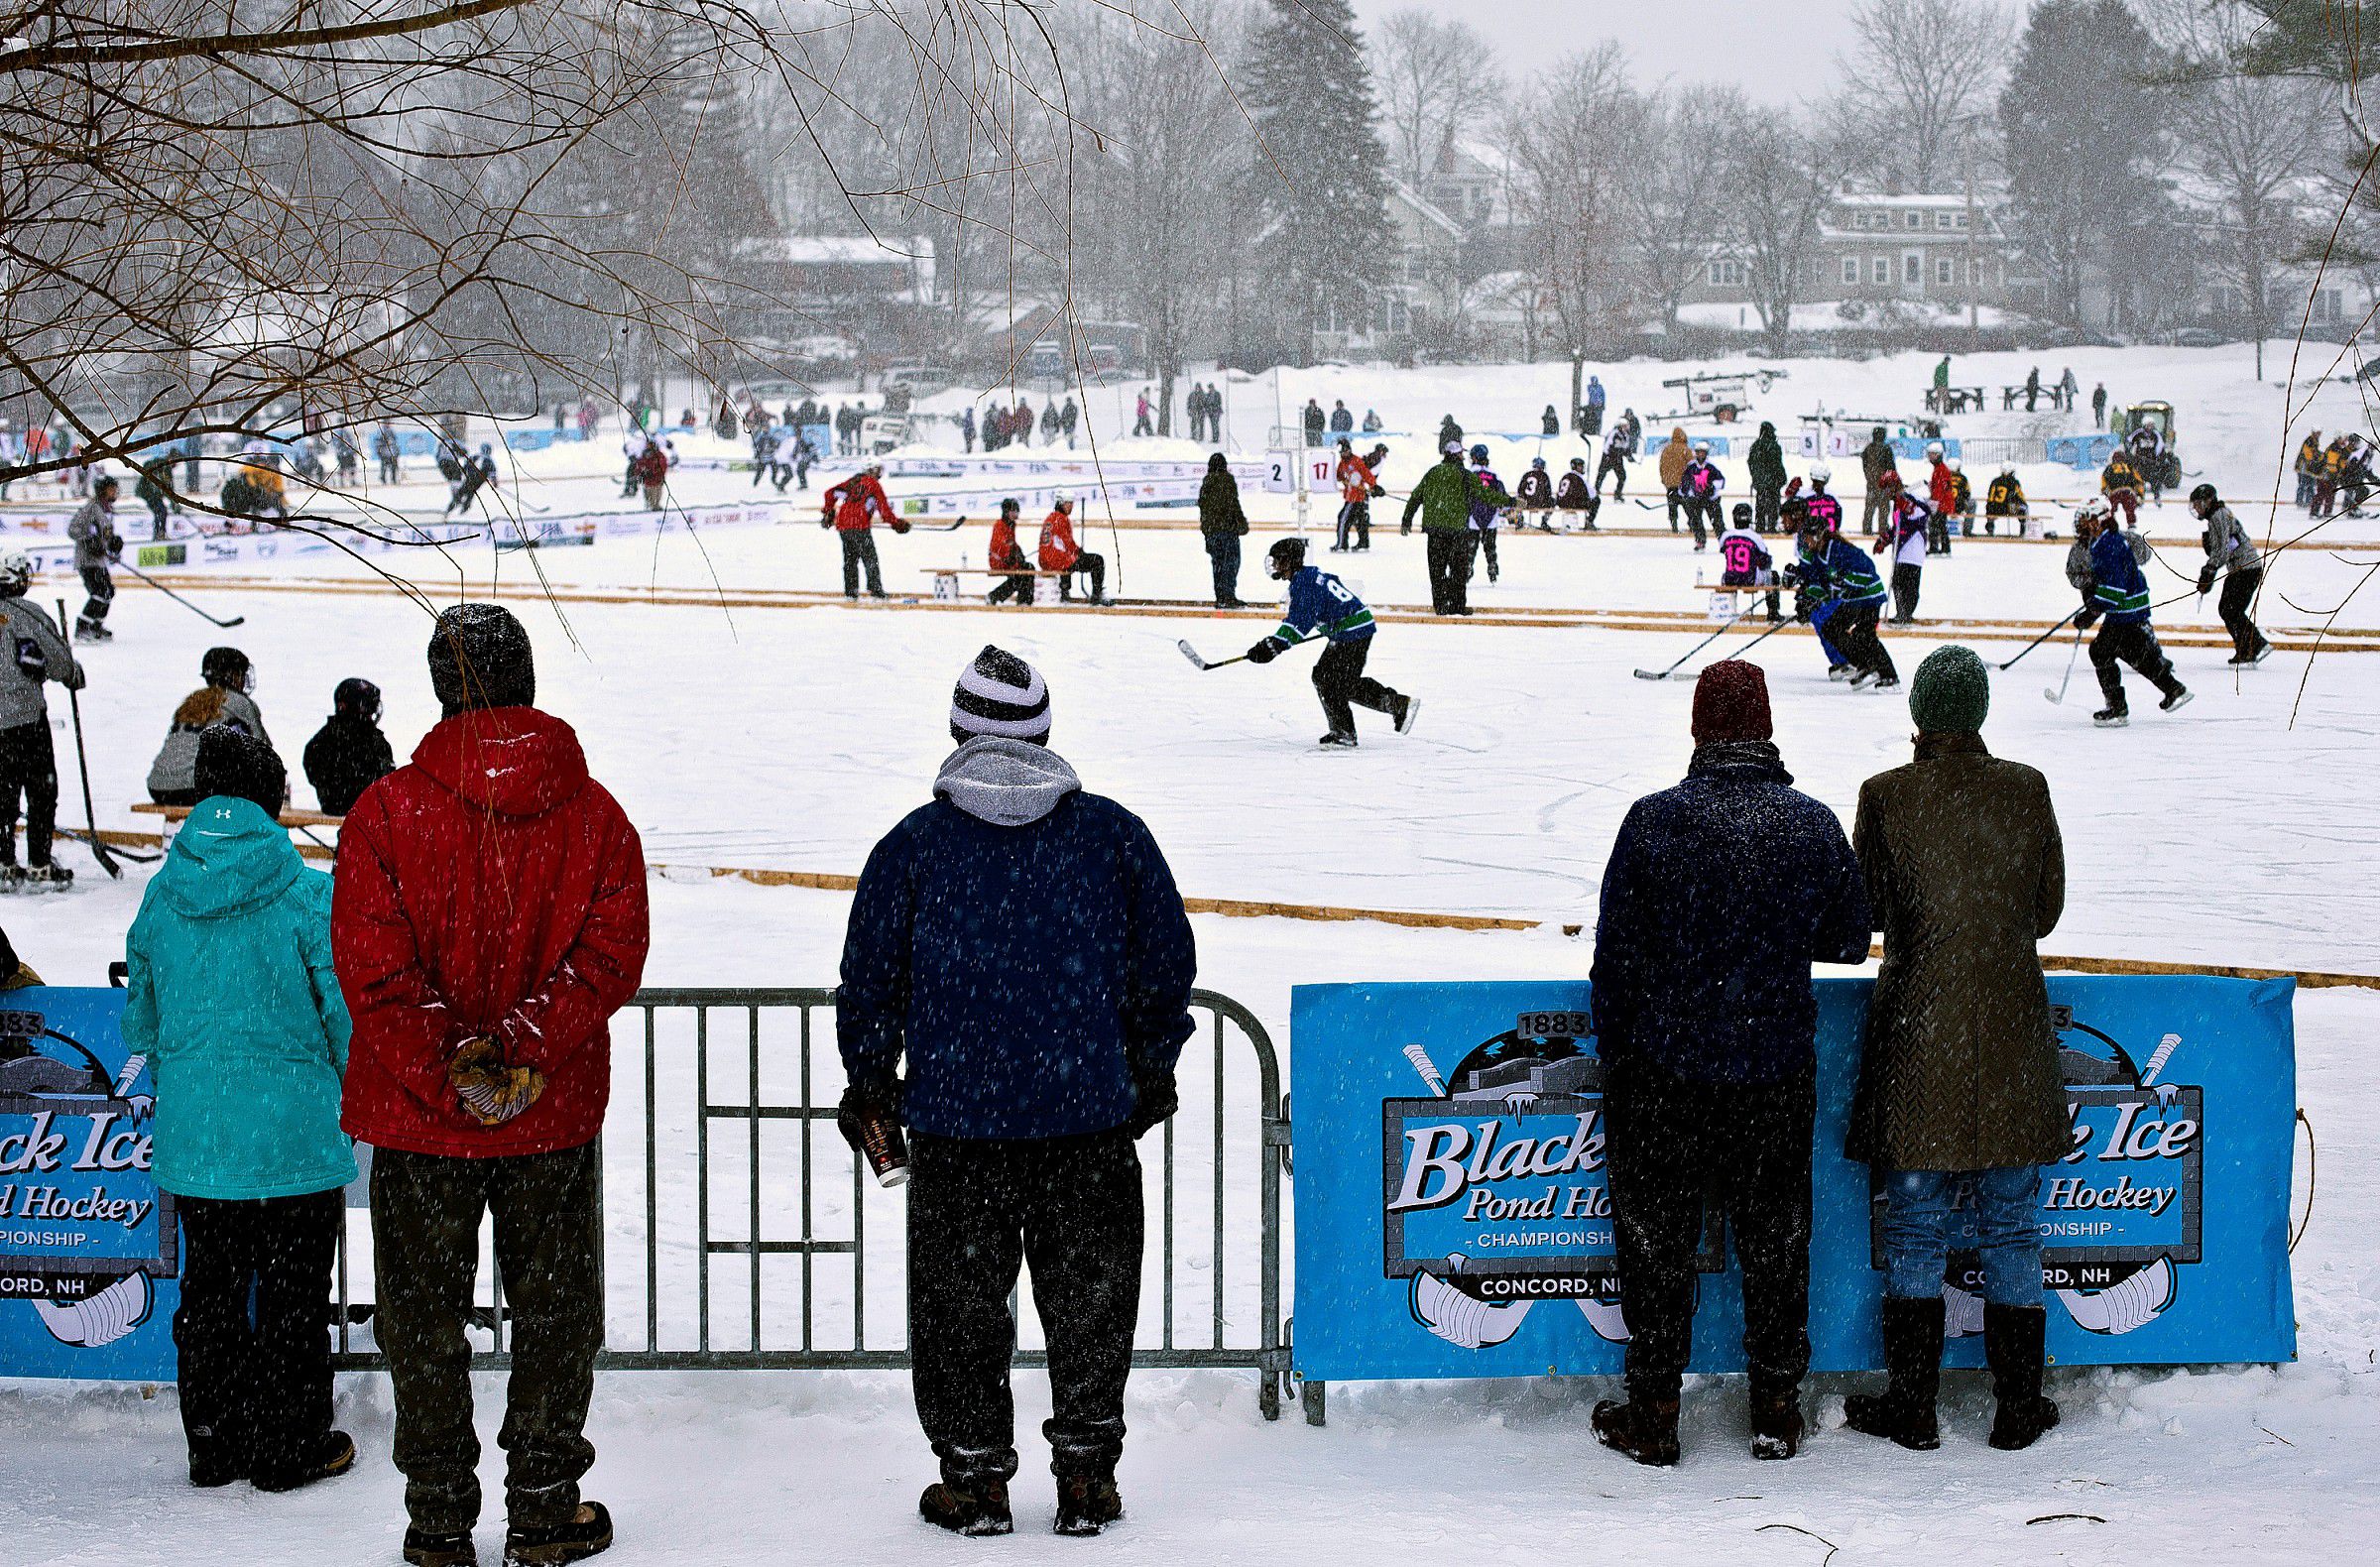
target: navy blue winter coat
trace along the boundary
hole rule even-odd
[[[902,1121],[919,1132],[957,1138],[1039,1139],[1109,1131],[1131,1116],[1138,1080],[1171,1072],[1193,1025],[1186,1006],[1195,976],[1194,937],[1168,866],[1143,822],[1113,800],[1085,792],[1064,760],[1029,742],[978,737],[960,748],[943,767],[934,801],[910,813],[878,844],[863,870],[850,916],[838,1001],[838,1041],[852,1081],[890,1081],[907,1058]]]
[[[1816,1016],[1810,964],[1861,962],[1867,954],[1871,925],[1857,861],[1833,810],[1793,787],[1772,744],[1744,743],[1700,747],[1682,784],[1636,801],[1622,822],[1605,875],[1592,975],[1592,1001],[1600,1051],[1606,1059],[1632,1050],[1668,1073],[1697,1083],[1770,1084],[1793,1076],[1813,1062]]]

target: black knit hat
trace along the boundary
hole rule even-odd
[[[491,603],[462,603],[445,610],[437,618],[427,652],[431,684],[446,717],[468,709],[530,705],[536,695],[534,657],[526,630],[509,610]]]
[[[286,767],[271,746],[236,726],[217,723],[204,729],[199,736],[193,772],[193,784],[200,798],[223,796],[252,800],[269,815],[277,817],[288,795]]]
[[[952,738],[961,745],[974,738],[993,736],[1046,745],[1051,725],[1050,704],[1046,686],[1039,672],[1021,659],[989,644],[961,672],[955,687],[949,719]]]

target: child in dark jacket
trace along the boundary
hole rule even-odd
[[[343,816],[367,787],[394,770],[394,757],[389,743],[378,726],[382,706],[380,689],[373,682],[355,676],[341,681],[334,691],[334,712],[306,745],[302,758],[304,770],[317,794],[320,809],[327,814]]]
[[[121,1027],[126,1045],[151,1061],[157,1087],[154,1168],[159,1186],[175,1195],[184,1252],[180,1303],[173,1322],[191,1484],[215,1488],[246,1478],[260,1491],[287,1491],[346,1472],[356,1458],[352,1441],[333,1427],[328,1329],[332,1261],[356,1164],[337,1120],[351,1025],[330,961],[330,877],[305,866],[275,817],[287,790],[283,765],[264,741],[221,725],[200,734],[195,765],[197,803],[148,890],[127,940],[128,993]]]

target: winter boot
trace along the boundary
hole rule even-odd
[[[194,1431],[190,1438],[188,1472],[189,1482],[194,1488],[215,1489],[227,1486],[249,1477],[250,1459],[243,1442],[227,1439],[209,1430],[204,1436]],[[8,866],[3,874],[16,874],[16,867]]]
[[[1399,734],[1410,733],[1420,705],[1417,698],[1400,694],[1395,698],[1392,714],[1395,732]]]
[[[357,1454],[353,1442],[346,1433],[332,1430],[315,1439],[295,1461],[285,1466],[258,1468],[252,1476],[252,1484],[257,1491],[271,1493],[288,1492],[344,1474],[354,1466]]]
[[[403,1541],[403,1559],[411,1567],[478,1567],[473,1536],[468,1530],[451,1534],[431,1534],[409,1526]]]
[[[1112,1473],[1061,1474],[1057,1478],[1057,1509],[1052,1531],[1063,1536],[1087,1537],[1101,1534],[1106,1526],[1122,1518],[1124,1510],[1118,1487]]]
[[[1655,1397],[1632,1393],[1626,1402],[1599,1401],[1591,1413],[1591,1426],[1598,1441],[1643,1465],[1658,1467],[1676,1466],[1681,1456],[1678,1432],[1679,1399],[1676,1393]]]
[[[2023,1450],[2059,1423],[2060,1411],[2055,1402],[2042,1394],[2046,1310],[2042,1307],[2012,1307],[1986,1303],[1984,1318],[1985,1354],[1997,1405],[1988,1441],[1993,1448],[2008,1451]]]
[[[607,1550],[614,1539],[612,1519],[601,1503],[582,1502],[572,1517],[558,1524],[509,1528],[504,1555],[505,1567],[560,1567]]]
[[[1852,1430],[1890,1440],[1912,1450],[1927,1451],[1940,1447],[1937,1406],[1946,1313],[1944,1300],[1938,1295],[1924,1298],[1887,1297],[1883,1303],[1883,1351],[1889,1386],[1882,1394],[1851,1394],[1844,1401],[1845,1424]]]
[[[1797,1456],[1806,1427],[1799,1403],[1799,1383],[1756,1372],[1752,1373],[1749,1411],[1750,1453],[1759,1460],[1786,1460]]]
[[[957,1534],[976,1536],[1005,1535],[1012,1532],[1013,1522],[1006,1482],[995,1475],[960,1477],[940,1481],[926,1488],[919,1499],[919,1512],[928,1522]]]

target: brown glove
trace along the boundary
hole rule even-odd
[[[476,1036],[463,1042],[450,1058],[446,1074],[464,1110],[483,1126],[500,1126],[527,1110],[540,1097],[546,1084],[543,1075],[527,1066],[507,1066],[494,1040]]]

